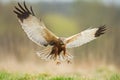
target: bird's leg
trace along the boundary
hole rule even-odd
[[[57,65],[61,64],[58,58],[59,57],[58,54],[58,48],[56,47],[54,47],[54,56],[53,57],[56,62]]]
[[[56,61],[58,57],[57,58],[58,54],[58,48],[56,47],[54,48],[55,52],[54,55],[55,53],[54,58]]]
[[[62,64],[61,63],[58,57],[59,57],[57,53],[56,57],[55,61],[56,59],[56,64],[58,65]]]
[[[58,57],[59,57],[58,53],[55,54],[56,59],[54,60],[56,60],[56,64],[58,65],[62,64],[61,63]]]
[[[67,60],[67,63],[69,64],[73,63],[69,60]]]
[[[67,63],[69,64],[73,63],[71,61],[72,57],[73,56],[68,53],[65,54],[67,55],[65,55]]]
[[[51,59],[52,57],[55,61],[57,58],[58,49],[55,45],[52,49],[51,53],[49,54],[52,55]]]
[[[66,55],[66,50],[67,49],[63,48],[63,53],[65,57]]]
[[[54,57],[56,61],[58,57],[57,58],[58,54],[59,53],[55,53],[55,56]]]
[[[55,63],[58,65],[62,64],[61,63],[59,60]]]

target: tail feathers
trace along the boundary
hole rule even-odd
[[[65,61],[72,60],[73,58],[73,56],[72,55],[67,53],[65,56],[62,52],[61,54],[56,56],[55,54],[51,54],[51,49],[47,48],[49,49],[45,49],[41,51],[38,51],[36,54],[42,59],[47,61],[52,60],[56,61],[54,60]]]
[[[66,55],[62,54],[58,55],[58,60],[62,61],[66,61],[74,59],[73,58],[73,56],[72,55],[67,53]]]
[[[47,48],[41,51],[36,52],[36,53],[41,59],[50,60],[49,56],[50,58],[49,54],[50,56],[51,50],[51,48]]]

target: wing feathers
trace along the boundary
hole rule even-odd
[[[106,29],[105,25],[104,25],[100,27],[99,28],[96,32],[95,35],[95,37],[99,37],[100,35],[104,34],[104,32]]]
[[[95,39],[101,35],[105,33],[103,32],[107,29],[105,29],[105,26],[105,25],[98,28],[89,29],[77,34],[72,36],[65,39],[64,43],[66,44],[66,48],[68,48],[77,47],[82,45]]]
[[[19,8],[15,6],[16,11],[15,9],[13,12],[17,14],[18,18],[23,22],[23,19],[25,19],[29,17],[31,15],[35,16],[34,12],[33,11],[31,6],[29,11],[29,9],[28,9],[25,3],[24,1],[24,8],[22,7],[20,3],[18,3]]]
[[[18,18],[19,18],[19,21],[22,26],[23,29],[29,38],[31,40],[37,44],[41,46],[41,45],[46,46],[49,44],[50,44],[51,41],[56,41],[58,37],[55,35],[45,27],[44,23],[38,19],[36,19],[38,18],[34,16],[34,13],[32,8],[30,5],[30,10],[28,9],[25,3],[25,1],[23,5],[25,6],[21,6],[20,2],[19,4],[18,2],[18,7],[15,6],[14,14],[15,13],[16,13]]]
[[[23,14],[24,12],[15,6],[15,8],[19,13]]]
[[[32,6],[30,6],[30,9],[33,15],[34,17],[35,15],[33,11]]]
[[[20,8],[21,9],[25,12],[27,11],[19,4],[21,3],[18,3],[18,5]]]
[[[24,1],[24,5],[26,12],[28,12],[30,15],[31,13],[28,9]]]

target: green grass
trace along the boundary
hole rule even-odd
[[[22,73],[13,73],[5,71],[0,71],[0,80],[120,80],[120,74],[119,73],[115,73],[111,71],[107,70],[99,69],[95,71],[92,77],[86,77],[79,74],[75,74],[69,75],[68,74],[62,75],[56,75],[58,76],[42,73],[44,74],[38,74],[40,73],[36,74]]]

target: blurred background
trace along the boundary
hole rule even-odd
[[[35,72],[56,72],[54,71],[63,72],[74,72],[84,70],[90,70],[101,67],[107,67],[116,70],[120,70],[120,34],[119,36],[120,30],[120,0],[26,0],[28,8],[31,4],[32,5],[34,12],[39,19],[41,18],[44,22],[47,27],[48,28],[57,35],[63,37],[63,36],[68,37],[84,30],[90,28],[98,27],[103,25],[107,25],[107,30],[105,34],[97,39],[89,43],[77,48],[70,50],[70,53],[75,56],[74,57],[72,64],[68,64],[64,63],[60,66],[56,66],[55,62],[47,62],[40,59],[35,53],[37,51],[42,50],[42,48],[38,46],[27,38],[26,34],[25,34],[20,25],[15,14],[13,13],[14,7],[15,6],[17,6],[17,2],[19,2],[23,5],[23,0],[0,0],[0,70],[24,71]]]

